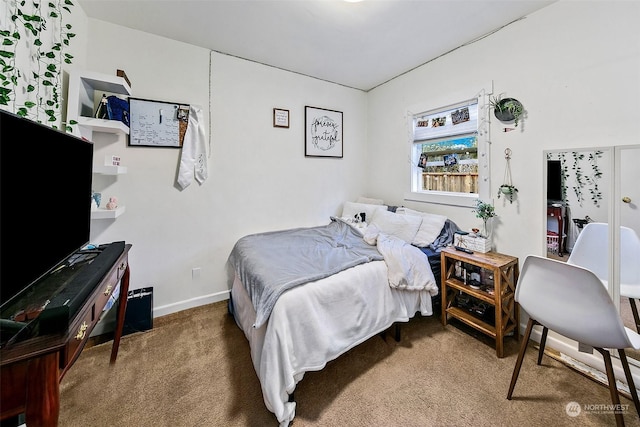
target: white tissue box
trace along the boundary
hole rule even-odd
[[[457,246],[469,249],[475,252],[486,253],[491,251],[492,247],[492,243],[491,239],[488,239],[469,234],[469,235],[454,234],[454,245]]]

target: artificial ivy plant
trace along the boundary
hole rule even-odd
[[[56,129],[60,118],[61,107],[62,63],[71,64],[73,56],[66,51],[75,34],[71,32],[72,26],[64,21],[64,12],[71,13],[72,2],[68,0],[59,0],[46,2],[19,0],[6,0],[5,8],[9,13],[0,20],[0,36],[2,40],[0,47],[0,107],[37,122],[47,123]]]
[[[569,205],[569,201],[567,195],[568,188],[571,188],[580,207],[589,198],[592,204],[596,207],[600,207],[600,203],[603,198],[603,195],[599,185],[599,181],[602,177],[603,173],[599,165],[598,160],[603,157],[603,150],[592,150],[594,151],[582,152],[576,151],[560,152],[554,155],[547,153],[547,159],[552,159],[555,157],[561,161],[562,179],[562,200]]]

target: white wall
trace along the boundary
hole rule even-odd
[[[88,18],[88,54],[84,69],[109,74],[123,68],[131,81],[133,97],[197,104],[204,108],[210,154],[208,180],[201,186],[195,182],[182,192],[174,186],[181,150],[166,148],[127,147],[126,138],[95,133],[97,160],[101,161],[105,154],[120,155],[129,172],[116,178],[96,177],[95,190],[102,190],[103,198],[115,195],[126,208],[125,214],[117,219],[92,221],[92,239],[98,243],[120,240],[133,244],[130,254],[132,288],[154,286],[154,317],[229,297],[225,263],[235,241],[245,234],[270,230],[327,223],[330,215],[339,214],[343,200],[354,200],[364,192],[367,165],[363,158],[368,147],[365,137],[367,110],[365,93],[163,38]],[[306,105],[342,111],[344,116],[344,159],[304,158],[304,109]],[[272,111],[274,107],[290,110],[290,129],[272,127]],[[192,270],[201,267],[200,279],[192,280]]]
[[[543,188],[546,178],[543,174],[544,150],[577,147],[595,147],[637,143],[640,127],[635,111],[640,92],[640,36],[637,25],[640,14],[640,4],[636,2],[585,2],[559,1],[471,45],[459,49],[376,89],[369,94],[368,132],[371,151],[368,190],[388,202],[449,215],[462,229],[476,226],[480,221],[470,209],[403,201],[403,193],[408,190],[409,149],[406,113],[411,106],[435,102],[457,102],[471,97],[487,82],[494,81],[494,93],[516,98],[524,104],[528,116],[515,131],[503,132],[505,126],[493,118],[491,125],[491,193],[498,217],[494,219],[494,239],[498,251],[518,256],[522,261],[527,254],[543,254],[546,216]],[[497,189],[502,183],[505,171],[504,151],[507,147],[512,150],[511,170],[514,185],[519,189],[518,198],[512,205],[504,198],[496,199]]]
[[[504,133],[498,121],[491,123],[492,196],[504,176],[504,148],[511,147],[513,182],[520,189],[518,200],[511,205],[503,199],[494,199],[499,217],[493,230],[498,250],[523,258],[530,253],[543,253],[546,216],[543,195],[543,151],[547,149],[602,146],[636,143],[640,125],[632,113],[612,116],[612,111],[633,111],[640,91],[638,80],[640,59],[636,23],[640,15],[638,2],[582,2],[560,1],[474,44],[459,49],[394,80],[368,94],[88,18],[88,34],[77,37],[88,46],[86,61],[77,60],[74,65],[93,71],[111,73],[123,68],[131,79],[134,97],[201,104],[207,116],[210,139],[209,179],[202,187],[195,183],[181,193],[174,186],[180,150],[136,147],[126,148],[126,139],[109,142],[111,137],[101,137],[103,146],[95,155],[120,154],[130,173],[104,183],[103,196],[117,195],[128,211],[115,221],[94,222],[92,233],[96,241],[126,240],[131,243],[132,287],[154,286],[156,316],[226,297],[224,262],[235,241],[244,234],[295,226],[317,225],[339,211],[342,202],[363,195],[382,198],[387,202],[447,214],[465,229],[479,222],[468,209],[403,201],[408,185],[409,149],[406,113],[411,106],[459,100],[474,95],[478,89],[493,80],[496,94],[502,93],[522,100],[528,115],[517,131]],[[345,146],[344,159],[305,159],[303,125],[305,104],[344,111]],[[291,110],[291,128],[272,128],[272,110],[275,106]],[[201,266],[201,279],[193,282],[190,269]]]
[[[491,125],[491,189],[498,217],[494,227],[494,241],[498,251],[519,257],[521,263],[528,254],[545,255],[546,201],[542,190],[547,177],[543,174],[544,150],[637,144],[640,130],[636,104],[640,96],[640,35],[637,24],[640,17],[640,3],[621,1],[559,1],[472,45],[464,47],[419,68],[376,89],[369,94],[368,132],[371,151],[368,189],[388,202],[448,215],[460,226],[467,229],[480,223],[470,209],[403,201],[403,193],[408,190],[408,159],[410,149],[405,114],[411,106],[434,102],[451,103],[469,98],[487,81],[494,81],[494,94],[504,93],[521,101],[528,113],[517,131],[503,132],[504,125],[494,119]],[[600,356],[577,352],[576,344],[550,332],[548,345],[603,371],[604,367]],[[511,171],[514,185],[519,189],[518,198],[513,204],[495,197],[504,177],[504,148],[512,149]],[[624,375],[616,361],[616,376],[623,379]],[[636,168],[634,182],[640,182],[640,174]],[[636,384],[640,375],[634,366]]]

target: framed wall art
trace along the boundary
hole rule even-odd
[[[273,108],[273,127],[285,128],[289,128],[289,110],[277,108]]]
[[[339,111],[325,109],[315,107],[305,106],[305,157],[322,157],[343,158],[343,113]]]

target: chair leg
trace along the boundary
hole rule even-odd
[[[640,333],[640,318],[638,314],[638,311],[635,300],[634,298],[628,298],[631,308],[637,332]]]
[[[537,365],[541,365],[542,358],[544,353],[544,349],[545,349],[548,330],[548,328],[543,326],[543,328],[540,343],[538,356]]]
[[[530,318],[529,319],[523,338],[514,369],[507,396],[507,400],[511,400],[513,392],[522,364],[523,360],[528,344],[533,327],[538,323],[534,319]]]
[[[632,398],[637,412],[640,418],[640,403],[638,398],[638,394],[633,380],[624,349],[617,349],[620,356],[621,363],[623,367]]]
[[[609,389],[613,405],[614,405],[614,413],[617,427],[624,427],[624,419],[622,414],[620,410],[620,401],[616,384],[615,376],[613,370],[610,354],[607,350],[598,347],[594,347],[597,351],[601,353],[604,359],[605,366],[609,385]]]

